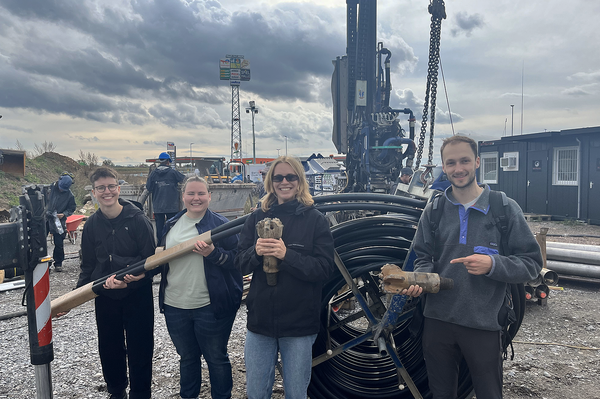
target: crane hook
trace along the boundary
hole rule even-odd
[[[420,176],[420,180],[423,184],[425,188],[429,187],[433,182],[434,181],[433,170],[436,166],[436,165],[431,164],[427,164],[422,166],[426,169],[425,170]]]

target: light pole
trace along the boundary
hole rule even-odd
[[[246,113],[251,113],[252,115],[252,127],[253,147],[253,164],[257,165],[256,164],[256,160],[255,143],[255,121],[254,123],[255,114],[258,114],[258,108],[255,107],[255,101],[249,101],[249,107],[246,108]]]
[[[283,136],[285,137],[285,154],[287,157],[288,153],[288,138],[287,136]]]
[[[190,172],[193,172],[193,162],[192,149],[192,145],[195,143],[190,143]]]
[[[276,149],[278,153],[277,157],[281,156],[280,155],[280,149],[278,148]]]
[[[513,136],[514,128],[514,104],[511,104],[511,136]]]

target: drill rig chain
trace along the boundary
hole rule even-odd
[[[431,28],[429,53],[428,72],[421,128],[417,153],[415,169],[419,168],[422,156],[427,128],[427,123],[429,108],[431,108],[431,118],[429,148],[429,164],[433,164],[433,142],[435,118],[435,113],[439,64],[439,53],[441,34],[441,20],[446,18],[444,0],[432,0],[429,6],[429,11],[432,15],[431,20]],[[431,94],[431,107],[428,106]]]

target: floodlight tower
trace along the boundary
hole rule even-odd
[[[243,162],[242,149],[242,133],[240,115],[239,92],[240,85],[231,85],[232,93],[232,127],[231,144],[232,142],[231,151],[231,162],[234,158],[234,152],[239,148],[239,154],[240,162],[244,163]],[[237,149],[235,148],[237,142]]]
[[[253,164],[256,164],[256,160],[255,141],[255,114],[258,114],[259,110],[258,109],[255,105],[255,101],[249,101],[249,107],[246,108],[246,113],[251,113],[252,115],[252,127],[253,149]]]
[[[243,163],[242,145],[242,138],[240,114],[239,93],[241,81],[250,81],[250,62],[245,59],[243,55],[227,54],[225,58],[219,60],[220,76],[220,80],[226,80],[230,82],[232,94],[232,104],[231,147],[231,160],[233,160],[235,154],[239,152],[240,161]]]

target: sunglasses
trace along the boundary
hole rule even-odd
[[[299,176],[295,174],[279,175],[280,174],[272,176],[272,181],[277,183],[282,182],[284,178],[289,182],[299,181]]]

